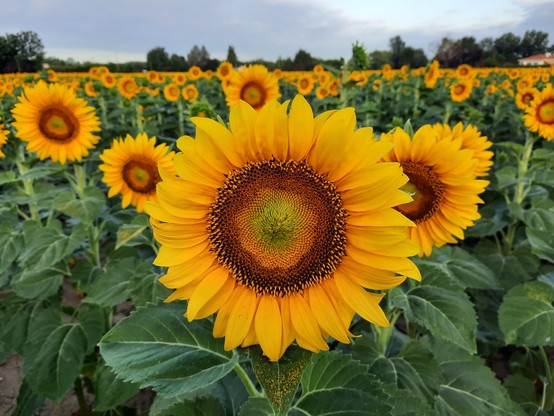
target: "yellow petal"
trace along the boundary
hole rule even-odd
[[[227,351],[235,348],[241,344],[245,338],[249,330],[257,308],[258,300],[256,295],[251,289],[244,287],[239,287],[233,294],[234,298],[236,295],[236,300],[229,314],[225,335],[225,340],[224,347]]]
[[[309,288],[309,303],[315,317],[320,327],[324,330],[331,336],[341,342],[346,343],[350,343],[348,335],[337,314],[333,305],[322,288],[318,285]]]
[[[314,133],[314,121],[313,112],[311,107],[304,97],[297,95],[292,102],[289,117],[289,158],[295,161],[300,161],[305,159],[315,140]]]
[[[256,314],[255,321],[255,327],[257,338],[264,353],[271,361],[279,361],[282,342],[282,324],[281,313],[277,299],[273,296],[267,295],[263,295],[260,300]]]
[[[328,350],[328,345],[322,338],[317,322],[308,304],[301,294],[295,293],[288,296],[289,297],[290,313],[292,324],[296,334],[297,341],[301,347],[306,348],[300,343],[306,343],[311,351]]]
[[[189,321],[196,319],[199,311],[209,302],[213,299],[229,279],[229,274],[228,270],[222,267],[217,267],[205,276],[203,278],[190,298],[187,310],[187,317]]]

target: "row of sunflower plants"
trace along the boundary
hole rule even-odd
[[[272,72],[260,65],[236,69],[224,62],[215,73],[194,68],[185,73],[114,74],[99,66],[84,74],[43,73],[7,76],[0,81],[1,134],[0,287],[0,359],[9,360],[15,354],[22,359],[22,381],[12,415],[25,415],[59,410],[67,396],[76,396],[80,414],[224,415],[375,414],[406,415],[554,415],[553,337],[554,333],[554,214],[552,171],[554,127],[554,97],[551,68],[476,69],[465,65],[450,71],[433,62],[428,68],[353,72],[317,66],[311,72]]]

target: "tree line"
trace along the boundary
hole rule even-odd
[[[488,37],[478,41],[473,36],[466,36],[459,39],[444,37],[436,47],[435,55],[431,59],[437,59],[442,67],[453,68],[463,63],[478,67],[517,66],[520,58],[550,51],[554,53],[554,44],[549,45],[549,34],[536,30],[529,30],[521,37],[509,32],[497,38]],[[86,71],[91,67],[99,64],[87,62],[82,63],[69,59],[65,60],[57,58],[44,56],[44,47],[39,35],[31,31],[23,31],[18,33],[0,36],[0,72],[34,72],[42,69],[44,63],[56,71]],[[205,46],[194,45],[186,55],[170,53],[160,46],[150,49],[146,55],[146,62],[105,63],[112,72],[133,72],[145,70],[170,71],[186,71],[192,66],[197,66],[205,70],[216,70],[221,61],[211,57]],[[352,45],[352,56],[348,62],[350,68],[359,69],[379,69],[388,63],[393,69],[407,65],[413,68],[425,66],[430,60],[422,49],[409,46],[399,35],[389,39],[389,48],[385,50],[376,50],[368,52],[361,43],[357,42]],[[233,46],[229,46],[225,60],[236,66],[257,63],[263,64],[270,69],[295,70],[310,70],[317,64],[325,64],[336,67],[343,65],[342,59],[325,60],[314,57],[304,49],[299,49],[294,57],[279,58],[275,61],[260,60],[240,61]]]

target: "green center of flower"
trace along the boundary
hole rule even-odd
[[[548,100],[541,104],[539,108],[537,113],[537,117],[541,123],[546,124],[554,124],[554,100]]]
[[[247,82],[243,87],[241,91],[241,99],[246,102],[255,109],[262,107],[266,100],[266,96],[265,89],[256,82]]]
[[[155,164],[147,161],[135,160],[130,161],[123,167],[122,172],[123,178],[128,187],[135,192],[147,194],[155,192],[156,185],[161,179]]]
[[[410,178],[409,182],[401,189],[413,196],[413,201],[409,203],[400,205],[396,208],[402,213],[417,224],[425,221],[432,217],[439,208],[442,201],[444,190],[444,185],[439,179],[437,175],[431,167],[413,162],[403,162],[402,167],[405,174]]]
[[[77,130],[78,122],[73,114],[69,112],[69,110],[63,107],[46,108],[40,115],[39,122],[39,129],[44,136],[56,142],[65,143],[72,140]]]
[[[342,199],[334,185],[323,176],[316,173],[304,162],[281,162],[274,159],[253,164],[247,164],[230,175],[218,191],[218,195],[209,215],[211,245],[220,262],[227,266],[236,280],[260,294],[271,294],[281,296],[300,291],[325,279],[331,275],[345,255],[346,239],[346,212],[342,206]]]

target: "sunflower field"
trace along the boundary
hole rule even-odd
[[[357,71],[316,65],[312,71],[287,72],[254,65],[236,68],[224,61],[216,71],[113,73],[101,65],[85,73],[1,74],[0,80],[0,413],[11,415],[291,415],[460,415],[554,415],[554,67],[442,69],[436,60],[427,67]]]

